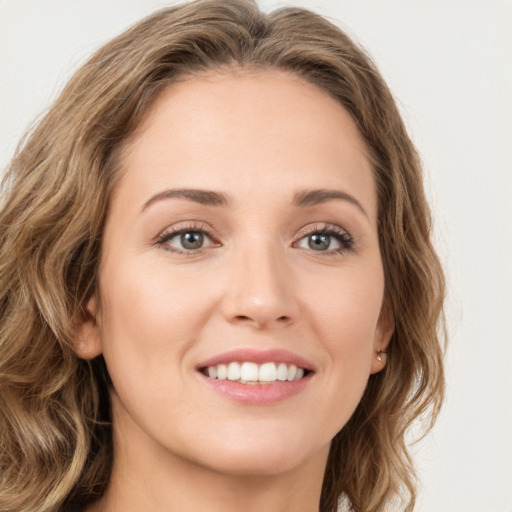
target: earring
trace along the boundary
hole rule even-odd
[[[387,352],[379,349],[377,352],[377,360],[380,362],[382,362],[382,354],[387,354]]]

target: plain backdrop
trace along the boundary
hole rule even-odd
[[[508,0],[436,0],[424,1],[398,0],[298,0],[291,3],[310,8],[332,19],[370,51],[396,97],[412,136],[422,155],[426,171],[426,185],[434,210],[437,246],[447,269],[449,289],[447,311],[451,340],[447,358],[448,394],[443,412],[432,434],[414,448],[423,486],[418,512],[512,512],[512,2]],[[22,133],[48,105],[72,73],[91,52],[132,23],[169,2],[143,0],[0,0],[0,168],[5,168]],[[266,11],[283,6],[288,2],[260,0]]]

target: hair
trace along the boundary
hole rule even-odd
[[[363,397],[353,416],[332,441],[323,483],[320,507],[323,512],[336,512],[341,501],[353,512],[378,512],[400,503],[405,511],[413,511],[417,481],[405,438],[414,419],[420,418],[425,433],[433,425],[443,398],[444,276],[431,241],[431,218],[423,187],[421,163],[390,92],[369,56],[335,25],[311,11],[287,7],[265,15],[252,0],[201,0],[157,11],[103,46],[77,71],[46,114],[18,148],[4,178],[0,220],[0,510],[7,512],[34,510],[42,512],[74,510],[100,498],[109,482],[113,450],[107,371],[102,356],[90,361],[79,359],[73,349],[74,326],[88,298],[96,291],[103,229],[110,196],[120,172],[120,148],[128,142],[158,94],[175,81],[212,70],[275,69],[292,73],[331,95],[351,114],[365,143],[373,169],[378,197],[378,232],[385,277],[385,298],[394,315],[395,329],[389,345],[385,370],[371,376]]]

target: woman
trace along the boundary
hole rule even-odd
[[[420,163],[389,92],[369,58],[340,30],[322,18],[302,9],[282,9],[266,16],[249,0],[203,0],[159,11],[101,48],[76,74],[14,158],[5,179],[1,215],[1,306],[0,509],[5,511],[254,510],[336,511],[339,504],[353,511],[413,510],[415,495],[414,472],[404,437],[413,419],[427,415],[431,427],[443,396],[442,352],[437,331],[442,317],[443,275],[430,241],[430,217],[423,190]]]

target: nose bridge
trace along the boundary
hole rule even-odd
[[[230,281],[224,301],[224,314],[228,321],[248,323],[256,327],[262,328],[270,324],[287,324],[293,321],[297,315],[295,298],[293,292],[293,286],[284,248],[280,246],[276,240],[260,235],[247,236],[247,241],[235,250],[232,256],[230,273]]]

